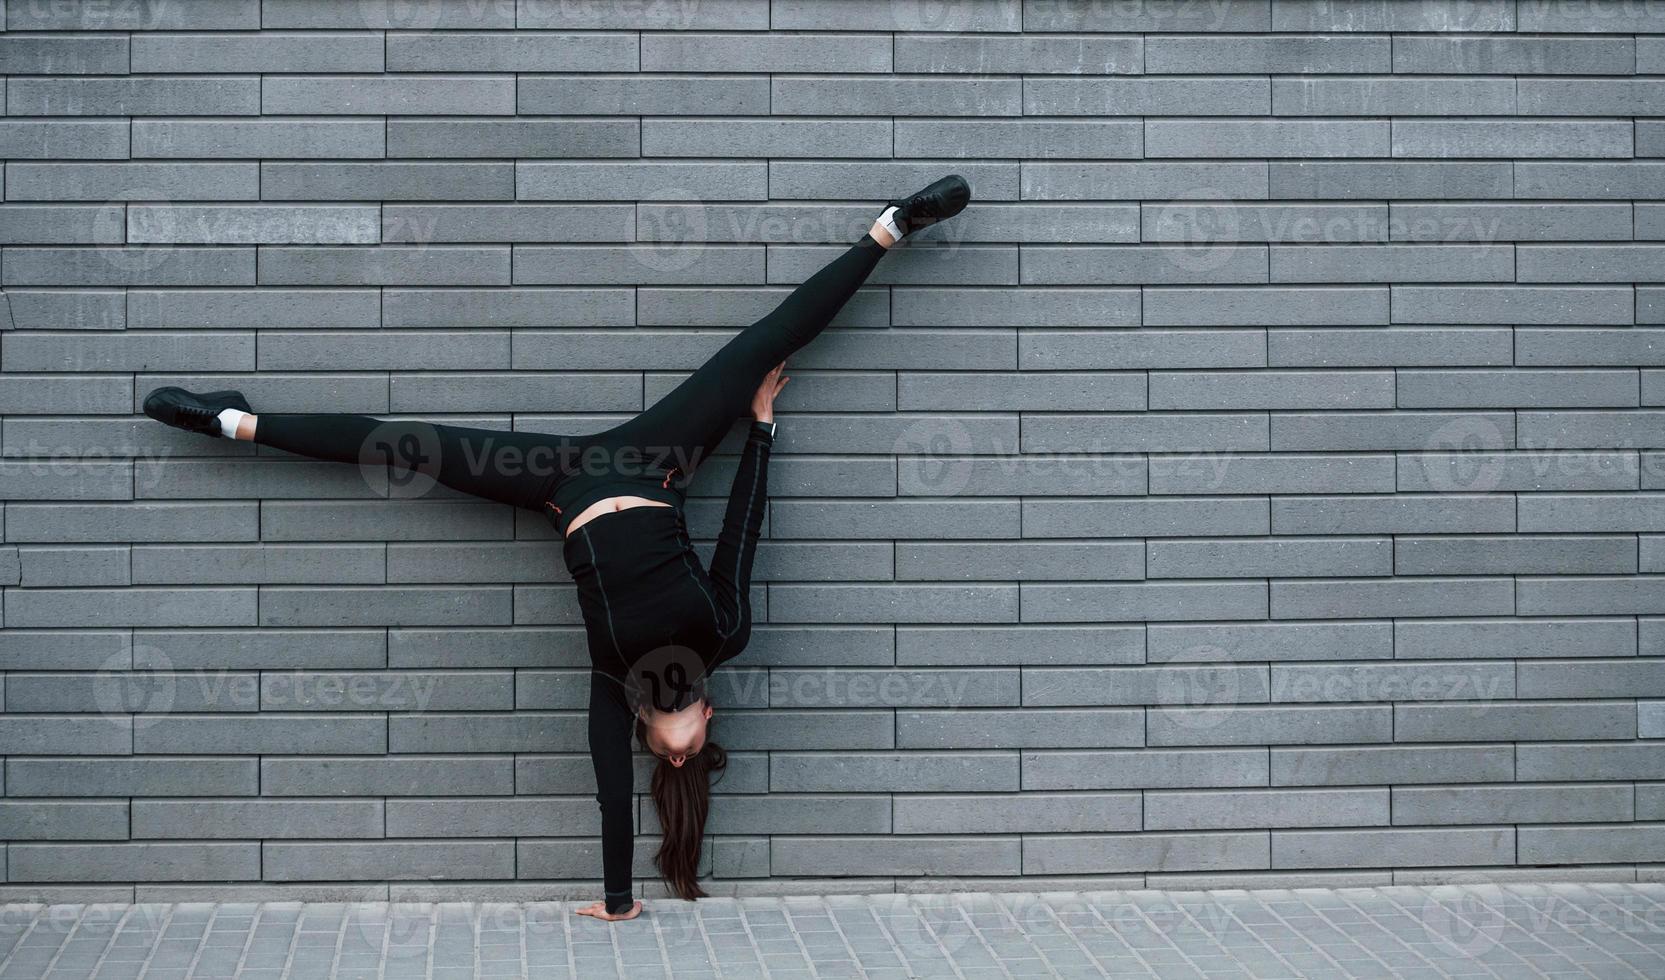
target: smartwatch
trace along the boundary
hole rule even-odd
[[[773,439],[776,433],[777,427],[777,423],[772,421],[766,422],[758,420],[754,420],[754,427],[766,432]]]

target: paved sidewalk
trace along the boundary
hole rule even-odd
[[[1665,885],[1557,884],[1374,889],[901,895],[701,900],[696,906],[659,900],[636,922],[612,925],[570,915],[574,903],[338,904],[12,905],[0,913],[0,978],[367,977],[705,978],[924,977],[1398,978],[1665,978]]]

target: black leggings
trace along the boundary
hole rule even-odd
[[[548,513],[560,529],[559,515],[575,516],[581,507],[603,496],[638,493],[664,500],[674,482],[678,495],[698,464],[712,453],[737,418],[748,412],[751,398],[767,372],[817,336],[860,287],[887,250],[866,234],[855,244],[800,285],[770,313],[741,331],[661,400],[632,419],[602,433],[576,437],[379,419],[351,414],[258,414],[255,442],[317,459],[360,464],[367,477],[389,496],[420,496],[434,482],[475,496]]]

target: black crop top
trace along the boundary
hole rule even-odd
[[[601,813],[605,899],[608,912],[627,911],[632,903],[633,818],[632,737],[637,706],[647,702],[664,711],[684,707],[703,694],[709,672],[744,649],[750,634],[749,580],[767,498],[767,464],[772,441],[772,428],[754,422],[746,440],[709,570],[693,551],[681,507],[640,506],[596,516],[565,538],[563,554],[576,585],[592,665],[588,733]]]

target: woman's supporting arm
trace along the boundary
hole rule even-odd
[[[709,574],[731,627],[737,630],[750,621],[749,590],[756,547],[767,505],[767,470],[773,439],[771,424],[753,421],[750,425],[729,497],[723,524],[709,567]],[[736,643],[721,659],[738,654],[742,648]]]
[[[615,914],[628,912],[632,906],[632,875],[634,822],[633,761],[630,742],[634,719],[618,681],[598,671],[592,671],[588,727],[589,745],[598,789],[597,796],[602,818],[602,846],[606,911]]]

